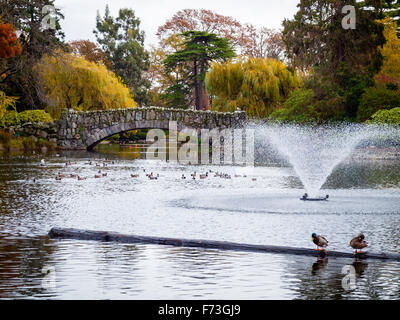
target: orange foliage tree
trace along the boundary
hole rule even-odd
[[[282,41],[280,32],[265,27],[261,28],[257,28],[253,25],[248,23],[244,25],[234,18],[229,16],[225,16],[214,12],[210,10],[200,9],[184,9],[176,13],[172,18],[168,20],[161,26],[158,29],[157,35],[161,41],[168,39],[170,36],[183,33],[189,31],[202,31],[216,34],[221,37],[229,39],[235,48],[241,55],[262,58],[281,58],[284,51],[284,45]]]
[[[83,57],[87,60],[93,62],[105,65],[109,69],[111,70],[112,66],[111,62],[107,58],[104,51],[95,43],[88,40],[78,40],[76,41],[72,41],[68,43],[69,48],[72,53],[79,56]]]
[[[14,57],[20,55],[22,51],[22,48],[17,38],[16,32],[12,24],[8,23],[0,23],[0,59],[6,59]]]

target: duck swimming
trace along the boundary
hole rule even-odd
[[[364,240],[365,238],[364,234],[359,234],[359,235],[351,240],[350,245],[354,250],[355,248],[355,254],[360,253],[362,253],[362,249],[368,247],[368,243]],[[359,249],[359,253],[358,251]]]
[[[324,251],[326,247],[327,247],[329,242],[328,241],[326,238],[320,235],[318,235],[315,233],[312,234],[312,239],[313,243],[317,246],[317,249],[315,250],[320,250]]]

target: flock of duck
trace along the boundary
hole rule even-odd
[[[228,180],[232,179],[232,176],[226,173],[210,170],[206,171],[208,172],[198,174],[197,172],[190,173],[190,177],[186,177],[183,173],[180,179],[185,180],[189,179],[194,180],[198,179],[203,180],[207,179],[213,175],[215,178],[228,179]],[[350,241],[350,246],[355,250],[354,254],[358,254],[362,253],[362,249],[368,247],[368,243],[365,241],[365,237],[362,233],[357,236]],[[329,242],[324,236],[313,233],[312,236],[312,242],[317,246],[316,251],[325,251],[326,247],[328,247]],[[58,182],[67,177],[81,181],[87,179],[87,177],[82,177],[78,175],[73,173],[68,175],[59,172],[55,178]],[[149,180],[158,180],[160,177],[159,173],[155,174],[152,172],[148,173],[144,168],[143,172]],[[109,165],[104,162],[102,164],[95,162],[90,161],[85,163],[85,165],[93,165],[93,164],[97,167],[106,167]],[[107,173],[103,173],[100,169],[94,177],[96,179],[107,177]],[[66,167],[77,164],[78,163],[69,161],[65,163]],[[131,174],[132,178],[136,179],[140,178],[140,174]],[[234,175],[235,178],[241,178],[239,177],[247,178],[247,175]],[[41,166],[45,166],[45,161],[41,159]],[[257,178],[252,178],[252,181],[257,181]],[[114,164],[114,161],[111,161],[111,164]],[[35,182],[35,179],[32,180]]]
[[[361,254],[363,249],[367,247],[368,247],[368,243],[365,241],[365,237],[364,234],[359,234],[357,237],[353,238],[350,242],[350,246],[355,250],[354,254]],[[325,249],[328,245],[328,241],[324,236],[313,233],[312,235],[312,239],[313,243],[317,246],[316,250],[319,251],[325,251]]]
[[[212,176],[218,178],[230,180],[232,179],[232,175],[217,171],[209,170],[204,173],[200,173],[194,172],[190,174],[190,177],[186,177],[183,173],[180,179],[185,180],[189,179],[194,180],[200,179],[201,180],[206,180]],[[61,181],[66,178],[76,179],[79,181],[87,180],[87,177],[82,177],[77,174],[73,173],[69,174],[68,175],[60,172],[59,171],[55,178],[56,181]],[[146,169],[143,169],[143,172],[149,180],[157,180],[161,177],[158,173],[156,174],[152,172],[148,173],[147,174]],[[84,163],[86,165],[98,167],[107,167],[108,165],[106,162],[100,163],[89,161]],[[108,176],[108,173],[103,173],[100,169],[94,176],[95,179],[99,179]],[[73,165],[77,165],[79,163],[75,162],[67,161],[65,164],[66,167]],[[247,178],[247,175],[241,175],[235,174],[233,178]],[[131,178],[137,179],[140,178],[140,174],[134,173],[136,174],[131,174]],[[41,166],[46,166],[45,160],[41,160]],[[257,181],[257,178],[252,178],[252,181]],[[111,161],[111,164],[114,164],[114,161]]]

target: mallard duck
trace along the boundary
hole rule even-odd
[[[206,174],[202,174],[200,175],[200,179],[202,179],[203,180],[208,178],[208,171]]]
[[[350,245],[354,250],[355,248],[355,254],[360,253],[362,253],[362,249],[368,247],[368,243],[364,240],[365,238],[366,237],[362,234],[360,234],[356,237],[354,238],[350,241]],[[359,249],[359,253],[358,251]]]
[[[325,250],[325,249],[328,245],[328,240],[324,237],[315,233],[312,234],[312,240],[313,242],[317,247],[316,251],[317,250],[321,250],[320,248],[322,248],[322,250]]]

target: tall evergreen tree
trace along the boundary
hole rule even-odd
[[[148,102],[147,91],[150,86],[149,81],[143,78],[143,72],[148,70],[149,66],[149,55],[144,46],[144,40],[145,36],[144,32],[140,30],[140,19],[136,17],[133,10],[125,8],[119,10],[119,14],[117,18],[112,17],[108,6],[106,6],[104,17],[101,18],[99,12],[97,16],[96,30],[93,30],[99,44],[100,44],[108,59],[112,64],[112,68],[115,73],[122,78],[124,82],[130,89],[139,105],[147,105]]]
[[[351,70],[359,71],[365,66],[379,68],[379,57],[377,46],[384,43],[384,38],[382,34],[382,26],[376,22],[377,12],[366,10],[354,0],[347,1],[339,0],[300,0],[299,9],[293,20],[286,20],[282,23],[284,27],[283,36],[288,55],[295,67],[306,69],[317,67],[329,74],[335,73],[339,65],[343,63]],[[348,4],[354,5],[356,9],[357,24],[355,30],[343,30],[342,21],[345,16],[342,12],[342,8]]]
[[[382,57],[378,49],[385,42],[382,25],[376,21],[379,16],[379,10],[371,10],[355,0],[346,1],[342,0],[300,0],[299,9],[293,20],[284,20],[283,40],[286,46],[288,57],[294,66],[308,72],[312,71],[314,80],[309,82],[315,91],[319,92],[317,96],[325,97],[332,90],[344,98],[345,103],[344,108],[346,118],[355,119],[360,98],[366,87],[373,85],[373,76],[379,71],[382,61]],[[346,15],[342,13],[343,7],[348,4],[353,5],[356,11],[356,29],[343,29],[342,22]]]
[[[189,31],[182,34],[185,37],[184,48],[175,52],[167,57],[164,62],[167,70],[171,70],[182,64],[191,63],[192,65],[192,73],[188,81],[190,81],[190,86],[194,88],[195,104],[197,110],[201,110],[205,108],[207,104],[206,98],[204,79],[212,61],[224,61],[236,55],[229,40],[225,38],[220,37],[215,34],[198,31]]]
[[[396,21],[397,25],[398,34],[400,35],[400,0],[365,0],[359,2],[359,6],[365,8],[373,8],[379,19],[384,19],[385,17],[389,17]]]

